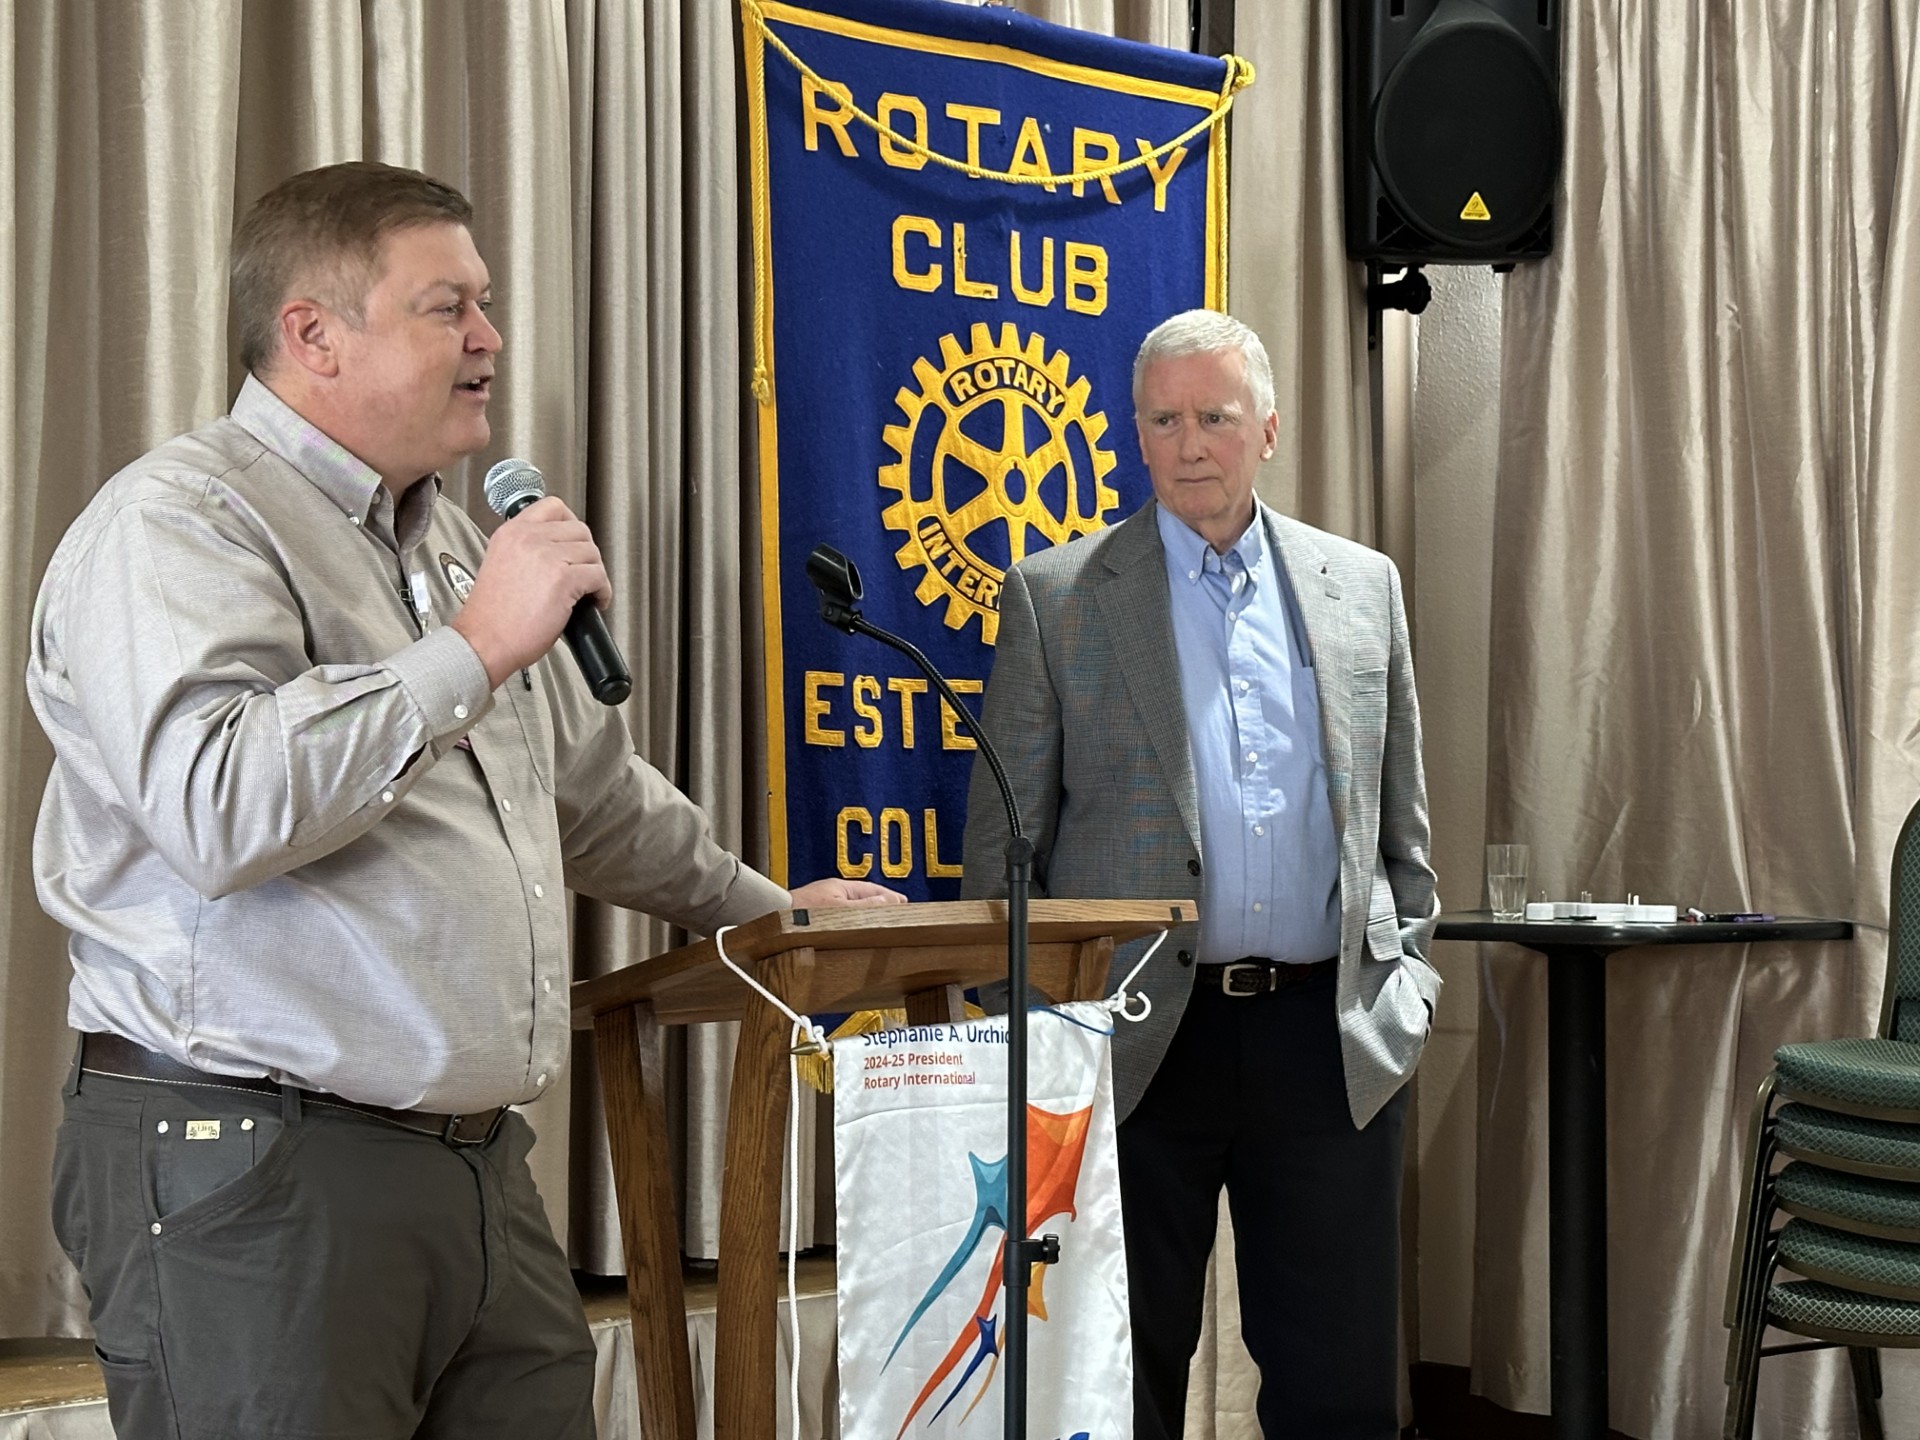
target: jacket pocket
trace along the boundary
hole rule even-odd
[[[1404,954],[1397,915],[1371,917],[1367,924],[1365,933],[1368,948],[1376,961],[1396,961],[1402,959]]]

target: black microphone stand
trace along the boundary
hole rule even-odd
[[[1032,1266],[1058,1262],[1059,1239],[1051,1234],[1037,1239],[1027,1236],[1027,1174],[1028,904],[1034,846],[1023,833],[1014,794],[1000,757],[976,718],[929,659],[910,642],[868,622],[854,607],[864,593],[856,566],[832,547],[821,545],[812,550],[806,565],[807,576],[819,593],[822,619],[846,633],[866,635],[904,654],[920,668],[975,739],[999,787],[1011,831],[1005,851],[1008,911],[1008,1136],[1006,1246],[1003,1269],[1006,1311],[1003,1437],[1007,1440],[1026,1440],[1028,1296]]]

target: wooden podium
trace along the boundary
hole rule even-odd
[[[642,1427],[649,1440],[695,1440],[695,1414],[662,1073],[661,1027],[719,1020],[742,1021],[732,1080],[722,1198],[714,1396],[715,1440],[769,1440],[775,1433],[776,1291],[790,1021],[722,964],[710,939],[572,986],[574,1027],[594,1030],[609,1132],[627,1277]],[[914,1024],[961,1020],[963,989],[1006,977],[1006,901],[972,901],[773,912],[726,934],[728,956],[801,1015],[903,1007]],[[1195,920],[1193,901],[1032,901],[1029,906],[1030,984],[1057,1002],[1102,996],[1114,945]]]

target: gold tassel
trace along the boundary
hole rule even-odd
[[[900,1007],[882,1010],[864,1010],[851,1013],[828,1035],[830,1041],[907,1027],[906,1011]],[[795,1051],[794,1063],[802,1080],[819,1093],[831,1094],[833,1090],[832,1049],[816,1050],[809,1047]],[[980,1020],[986,1013],[977,1005],[967,1001],[964,1006],[965,1019]]]

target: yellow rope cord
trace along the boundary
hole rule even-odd
[[[771,30],[758,0],[739,0],[743,18],[750,21],[747,62],[751,120],[755,130],[750,142],[750,185],[758,223],[769,224],[765,94],[763,56],[753,53],[761,42],[767,42],[803,76],[826,94],[831,94],[876,135],[907,152],[973,178],[997,180],[1009,184],[1053,186],[1105,181],[1151,164],[1209,128],[1219,126],[1231,110],[1237,93],[1254,83],[1255,72],[1251,62],[1232,54],[1224,55],[1225,73],[1215,106],[1209,114],[1173,138],[1131,159],[1067,174],[1019,174],[986,168],[943,155],[896,131],[868,113],[822,78]],[[763,407],[771,402],[771,359],[766,306],[770,288],[770,243],[764,235],[756,239],[754,261],[754,365],[749,389]]]
[[[1235,94],[1253,83],[1255,70],[1249,61],[1232,54],[1222,57],[1226,68],[1216,105],[1207,116],[1161,145],[1130,159],[1097,168],[1064,174],[1018,174],[986,168],[943,155],[892,129],[838,92],[771,31],[758,0],[741,0],[743,13],[750,17],[760,36],[821,91],[835,96],[864,125],[902,150],[974,178],[994,179],[1005,183],[1052,186],[1109,179],[1142,167],[1174,150],[1203,131],[1220,123],[1232,108]]]
[[[754,238],[753,293],[755,359],[750,388],[757,403],[764,407],[771,402],[771,345],[767,307],[770,290],[770,208],[768,194],[764,59],[755,42],[769,32],[754,0],[742,0],[743,12],[752,5],[757,33],[746,37],[750,121],[754,132],[750,137],[750,186],[756,228],[761,232]]]

